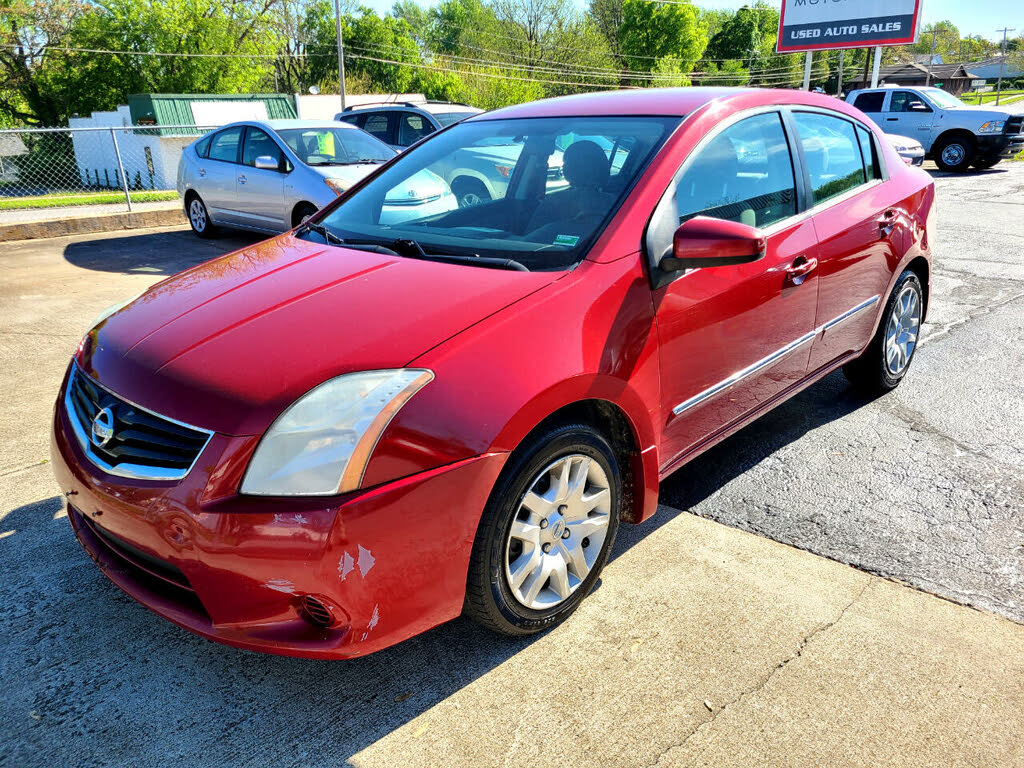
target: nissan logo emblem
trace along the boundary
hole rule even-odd
[[[91,441],[98,448],[103,448],[112,438],[114,434],[114,415],[112,409],[108,407],[105,407],[98,412],[93,420],[91,428]]]

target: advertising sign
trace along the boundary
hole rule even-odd
[[[921,0],[783,0],[777,51],[782,53],[829,49],[910,44],[916,42]]]

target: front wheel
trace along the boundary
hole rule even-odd
[[[606,437],[588,425],[574,424],[553,428],[516,452],[495,486],[480,523],[471,555],[463,613],[489,629],[503,634],[522,635],[535,633],[560,623],[573,612],[595,584],[611,550],[618,527],[622,490],[621,474],[615,455]]]
[[[947,172],[963,172],[968,170],[974,160],[975,154],[975,147],[973,141],[964,136],[953,136],[943,140],[935,149],[935,161],[940,170]]]
[[[907,270],[902,273],[888,300],[877,332],[866,350],[860,357],[844,366],[843,371],[849,381],[859,389],[870,395],[882,394],[897,387],[907,373],[917,347],[923,313],[923,290],[919,279],[914,272]]]

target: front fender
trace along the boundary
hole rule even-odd
[[[660,441],[660,388],[657,337],[650,290],[637,253],[630,257],[603,264],[585,262],[558,281],[470,327],[409,364],[433,370],[436,378],[402,409],[380,439],[364,476],[365,487],[476,455],[513,451],[541,421],[565,406],[588,400],[603,400],[617,407],[630,423],[638,450],[634,473],[638,510],[629,516],[636,520],[650,515],[656,503],[658,445]]]

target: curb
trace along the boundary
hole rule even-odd
[[[176,208],[63,218],[40,221],[0,225],[0,242],[59,237],[63,236],[176,225],[187,223],[183,210]]]

